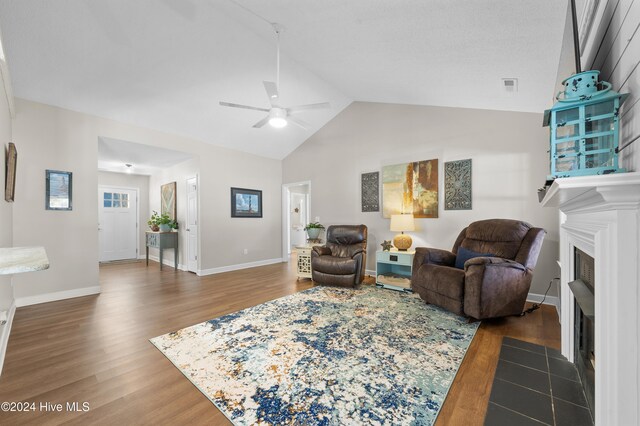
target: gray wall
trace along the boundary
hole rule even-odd
[[[46,299],[65,297],[98,286],[97,140],[101,136],[182,151],[191,154],[205,166],[200,172],[200,210],[205,213],[200,216],[201,266],[204,270],[269,259],[281,259],[281,161],[269,159],[218,147],[199,141],[16,98],[16,113],[13,136],[19,148],[21,162],[18,168],[18,182],[21,192],[14,205],[14,244],[19,245],[43,245],[50,255],[51,269],[37,274],[24,274],[14,277],[15,297],[33,301],[35,296],[47,295]],[[44,209],[45,169],[67,170],[73,172],[73,211],[48,211]],[[263,189],[264,219],[230,219],[230,186]],[[241,247],[249,247],[249,254],[243,256]]]
[[[283,183],[311,180],[311,219],[319,216],[324,225],[344,223],[365,223],[369,229],[367,269],[375,270],[375,252],[382,241],[392,239],[394,233],[389,231],[389,219],[383,219],[381,213],[362,213],[360,203],[360,173],[381,170],[383,165],[439,158],[440,196],[439,219],[416,219],[417,230],[411,234],[415,246],[430,246],[450,249],[461,228],[476,220],[490,218],[510,218],[523,220],[546,229],[548,233],[535,274],[532,293],[544,293],[551,278],[557,276],[558,219],[556,210],[542,208],[538,202],[536,190],[543,185],[548,168],[547,150],[548,142],[548,129],[542,127],[542,114],[355,102],[309,139],[283,161]],[[468,158],[473,159],[473,211],[444,211],[443,206],[443,162]]]
[[[103,171],[98,171],[98,186],[105,186],[133,188],[138,188],[138,207],[139,215],[138,219],[139,229],[139,256],[145,252],[145,232],[148,228],[147,222],[150,216],[149,199],[149,176],[132,174]]]

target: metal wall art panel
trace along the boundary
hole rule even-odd
[[[378,212],[380,207],[379,206],[379,172],[364,173],[361,176],[361,198],[362,212]]]
[[[472,159],[466,159],[457,161],[445,162],[445,210],[472,210]]]

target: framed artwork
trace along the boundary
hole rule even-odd
[[[5,176],[5,200],[8,202],[13,202],[15,193],[16,168],[17,158],[17,151],[14,143],[9,143],[6,153]]]
[[[262,218],[262,191],[242,188],[235,188],[231,187],[231,218]]]
[[[466,159],[457,161],[445,162],[444,168],[445,180],[445,198],[444,202],[445,206],[445,210],[472,210],[472,159]]]
[[[361,200],[362,212],[379,212],[379,172],[375,172],[365,173],[361,174]]]
[[[170,182],[172,183],[165,184],[161,186],[161,214],[168,214],[171,219],[177,220],[176,192],[176,182]]]
[[[46,199],[45,208],[48,210],[72,210],[72,172],[50,170],[46,170]]]
[[[395,214],[413,214],[415,218],[438,218],[438,159],[386,166],[382,168],[383,204],[383,218],[389,218]]]

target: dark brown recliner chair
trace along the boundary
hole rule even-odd
[[[444,308],[459,315],[465,315],[477,319],[481,319],[520,314],[524,307],[532,279],[533,273],[546,231],[521,221],[502,219],[492,219],[474,222],[460,233],[451,251],[429,248],[417,248],[415,253],[412,274],[412,288],[427,302]],[[464,269],[455,268],[456,256],[460,247],[477,253],[490,254],[496,257],[477,257],[467,260],[464,264]]]
[[[361,283],[365,275],[367,236],[367,227],[363,225],[334,225],[327,228],[327,242],[325,246],[314,246],[311,255],[312,277],[314,282],[322,284],[355,286]]]

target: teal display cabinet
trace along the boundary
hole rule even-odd
[[[592,70],[576,74],[563,81],[564,89],[556,97],[558,102],[550,109],[545,111],[543,125],[550,127],[550,173],[548,181],[556,178],[624,172],[618,165],[619,123],[619,110],[628,94],[619,94],[611,89],[611,83],[598,81],[599,70]]]

